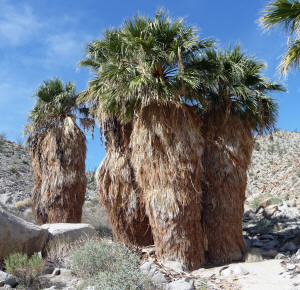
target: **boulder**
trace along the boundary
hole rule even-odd
[[[274,204],[275,205],[270,205],[264,208],[263,214],[265,218],[270,219],[275,212],[278,211],[278,205]]]
[[[166,288],[168,290],[193,290],[193,286],[189,283],[183,280],[176,280],[178,281],[174,281],[168,284]]]
[[[8,285],[12,287],[13,287],[17,286],[18,282],[17,284],[16,276],[15,278],[13,275],[7,273],[0,270],[0,287],[3,287],[4,285]]]
[[[48,236],[48,230],[40,227],[31,223],[27,222],[20,218],[13,215],[2,209],[0,209],[0,260],[6,258],[9,254],[14,253],[21,252],[25,253],[30,256],[36,252],[40,252],[43,248],[47,240]]]
[[[88,224],[63,223],[56,223],[54,224],[45,224],[41,226],[45,230],[49,231],[48,242],[55,240],[62,240],[71,243],[84,239],[97,237],[98,235],[94,227]]]
[[[263,261],[263,258],[261,252],[258,248],[251,248],[247,250],[245,254],[245,262],[250,263],[254,262],[258,262]]]
[[[185,270],[186,270],[183,264],[177,261],[164,261],[163,263],[163,267],[164,266],[172,270],[179,271],[177,272],[181,272]]]

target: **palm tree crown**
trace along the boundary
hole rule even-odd
[[[283,28],[285,32],[289,35],[289,39],[292,37],[292,40],[288,40],[288,49],[285,53],[283,58],[280,63],[279,70],[282,74],[286,75],[291,67],[295,69],[299,66],[300,62],[300,2],[297,0],[278,0],[280,1],[270,2],[267,7],[264,11],[264,15],[260,19],[260,23],[262,27],[268,30],[276,26]]]
[[[261,74],[265,68],[265,64],[253,56],[247,56],[244,50],[243,52],[238,44],[232,49],[223,50],[217,49],[210,49],[197,61],[199,70],[203,72],[202,77],[202,83],[203,85],[199,91],[204,96],[198,110],[201,114],[214,113],[229,113],[237,116],[255,131],[271,130],[275,124],[277,113],[277,103],[268,94],[273,91],[285,91],[284,87],[279,82],[271,82]]]
[[[198,71],[187,65],[201,54],[203,49],[213,46],[213,41],[205,39],[198,40],[196,28],[185,25],[183,19],[172,21],[167,13],[160,9],[153,19],[137,16],[132,20],[126,20],[121,28],[107,30],[103,39],[99,41],[95,41],[88,45],[85,60],[81,62],[81,66],[88,66],[93,70],[95,77],[90,83],[89,88],[83,95],[83,99],[95,102],[98,107],[100,103],[105,112],[115,114],[123,119],[131,118],[140,105],[146,105],[152,102],[174,102],[179,103],[196,98],[193,93],[199,84],[199,75]]]
[[[27,140],[29,144],[41,133],[47,132],[54,127],[62,127],[64,118],[69,117],[75,119],[76,112],[83,114],[83,118],[79,118],[82,125],[86,128],[88,128],[93,125],[93,121],[88,118],[88,110],[82,106],[78,106],[76,102],[78,97],[75,91],[75,86],[73,82],[64,83],[61,79],[55,78],[44,82],[44,84],[40,86],[33,96],[36,97],[36,102],[32,110],[29,112],[28,123],[25,128],[24,134],[29,134]]]

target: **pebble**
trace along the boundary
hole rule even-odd
[[[189,283],[185,281],[179,280],[171,282],[167,285],[166,290],[193,290],[193,286]]]
[[[148,275],[152,276],[157,269],[155,264],[156,263],[148,261],[150,262],[145,262],[144,264],[140,266],[140,270],[146,275]]]
[[[53,276],[58,275],[60,275],[60,271],[61,272],[59,268],[55,268],[53,272],[52,273]]]
[[[177,271],[184,271],[185,269],[182,263],[181,263],[177,261],[165,261],[164,260],[163,265],[169,268],[173,269]]]
[[[233,274],[238,275],[240,276],[249,274],[249,271],[239,266],[235,266],[233,270]]]
[[[226,269],[225,269],[220,273],[224,276],[227,277],[231,275],[232,274],[232,270],[228,268]]]
[[[275,257],[275,259],[280,260],[287,258],[286,257],[284,254],[280,253]]]
[[[294,270],[296,268],[295,264],[287,263],[286,267],[288,271],[289,270]]]
[[[152,281],[156,284],[164,284],[168,283],[168,282],[165,277],[161,272],[157,271],[157,273],[156,271],[152,277]]]

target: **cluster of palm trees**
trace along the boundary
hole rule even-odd
[[[186,24],[183,19],[172,20],[164,10],[158,10],[154,18],[137,16],[130,20],[126,20],[121,27],[107,30],[101,40],[94,41],[87,46],[85,58],[80,64],[91,69],[94,75],[87,89],[77,95],[71,83],[64,84],[58,79],[48,81],[36,91],[37,102],[29,117],[27,129],[36,182],[33,200],[33,209],[38,222],[80,222],[86,184],[84,162],[86,149],[84,135],[76,123],[75,111],[79,109],[80,113],[88,113],[83,104],[88,105],[90,117],[85,116],[81,118],[85,127],[93,126],[93,118],[98,119],[105,142],[107,153],[96,173],[100,200],[106,208],[113,227],[114,239],[127,245],[144,246],[154,244],[159,259],[180,261],[189,268],[196,268],[207,262],[222,263],[240,259],[245,248],[241,225],[247,178],[246,171],[250,161],[253,144],[253,134],[274,129],[277,113],[277,103],[268,95],[274,91],[285,91],[282,85],[263,77],[264,63],[247,54],[237,45],[226,50],[217,49],[213,40],[198,38],[196,29]]]

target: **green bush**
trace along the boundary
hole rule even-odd
[[[38,254],[36,253],[31,257],[29,257],[25,254],[20,253],[16,253],[8,256],[4,261],[4,265],[7,272],[17,277],[17,283],[27,286],[26,287],[34,285],[38,283],[38,275],[42,272],[44,264],[43,260],[39,258]]]
[[[263,218],[264,219],[259,220],[257,225],[257,229],[259,233],[264,234],[266,234],[270,232],[272,228],[272,222],[268,220]]]
[[[16,175],[16,177],[20,177],[20,174],[16,168],[13,167],[9,169],[10,172]]]
[[[151,284],[148,278],[143,275],[139,270],[140,260],[125,247],[118,244],[107,241],[92,240],[88,240],[82,247],[75,251],[71,258],[71,268],[79,277],[88,278],[77,288],[84,289],[92,285],[95,289],[112,289],[116,290],[139,289],[151,289]]]

